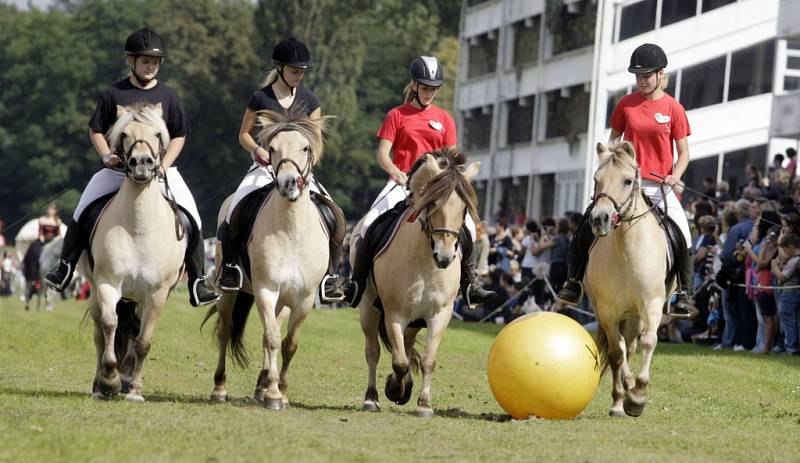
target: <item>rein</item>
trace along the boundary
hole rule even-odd
[[[605,192],[595,193],[589,208],[593,209],[599,199],[606,198],[611,202],[615,210],[615,215],[612,219],[613,227],[617,228],[623,223],[630,223],[632,224],[653,211],[656,205],[653,205],[640,214],[632,216],[627,215],[635,209],[639,198],[642,194],[640,170],[636,167],[635,172],[636,176],[630,193],[623,203],[619,204],[616,200]]]
[[[426,212],[422,221],[420,221],[420,225],[423,232],[428,237],[432,251],[435,247],[434,238],[435,234],[450,235],[456,239],[456,246],[459,246],[458,242],[459,236],[459,230],[442,227],[433,227],[430,221],[430,207],[424,212]],[[465,207],[462,219],[462,223],[463,225],[467,212],[467,208]],[[415,212],[410,218],[416,219],[420,212]]]

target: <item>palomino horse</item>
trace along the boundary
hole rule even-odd
[[[598,237],[590,253],[584,284],[598,320],[598,346],[602,357],[604,370],[610,362],[613,375],[611,416],[640,416],[647,402],[646,390],[650,379],[650,368],[663,308],[675,289],[674,281],[667,285],[665,279],[667,272],[667,243],[660,224],[644,196],[640,184],[640,174],[633,147],[629,142],[607,146],[598,143],[599,166],[594,176],[595,190],[590,220],[593,232]],[[634,379],[630,363],[638,340],[641,346],[642,354],[641,372]]]
[[[312,201],[308,187],[313,166],[319,162],[323,149],[322,133],[327,124],[327,118],[313,119],[261,110],[257,115],[257,124],[260,128],[256,138],[269,154],[276,176],[275,181],[278,194],[270,194],[257,215],[247,249],[250,259],[251,277],[238,293],[225,293],[208,314],[207,319],[215,312],[219,313],[216,329],[219,345],[218,365],[214,376],[215,386],[210,399],[217,401],[226,401],[226,353],[229,343],[233,359],[241,365],[248,363],[243,341],[243,330],[254,298],[264,329],[264,357],[255,392],[255,399],[263,402],[268,409],[277,410],[287,408],[287,372],[298,345],[299,327],[312,310],[316,289],[327,271],[329,252],[328,237],[318,209]],[[289,311],[286,336],[281,343],[280,323]],[[224,218],[230,199],[227,199],[219,215],[220,219]],[[278,369],[278,352],[282,355],[282,366]],[[218,247],[218,268],[222,249]]]
[[[109,203],[98,220],[90,247],[94,262],[93,269],[85,252],[79,264],[92,287],[87,309],[95,323],[94,336],[97,353],[97,368],[94,391],[96,397],[113,396],[126,388],[128,401],[142,402],[142,369],[150,347],[154,328],[169,294],[182,275],[186,241],[185,237],[178,237],[175,213],[161,191],[158,179],[162,174],[161,160],[169,139],[168,131],[162,116],[161,104],[118,107],[118,119],[108,133],[109,145],[122,153],[126,176],[118,193]]]
[[[480,163],[465,164],[465,155],[449,149],[424,155],[413,166],[409,181],[411,193],[409,208],[402,217],[395,236],[389,245],[374,261],[373,274],[359,305],[361,324],[365,337],[365,350],[368,367],[368,383],[363,408],[372,411],[379,410],[378,395],[376,387],[376,369],[380,354],[379,335],[385,346],[392,354],[392,372],[387,378],[385,393],[390,400],[401,405],[410,399],[413,384],[412,371],[420,367],[420,357],[413,347],[421,324],[412,322],[423,320],[428,329],[426,347],[421,360],[422,386],[416,411],[418,416],[429,417],[433,415],[431,400],[431,383],[438,348],[450,319],[459,288],[461,267],[458,246],[458,235],[468,213],[476,217],[475,196],[470,180],[478,171]],[[381,298],[382,312],[372,307],[376,298]]]

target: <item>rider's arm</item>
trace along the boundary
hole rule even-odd
[[[680,181],[688,166],[689,160],[688,137],[684,137],[676,141],[676,145],[678,157],[677,161],[673,169],[672,177],[677,181]]]
[[[185,136],[178,137],[172,138],[167,148],[162,162],[162,166],[164,171],[168,170],[172,165],[180,154],[181,151],[185,143]]]
[[[119,162],[119,158],[113,154],[104,135],[102,133],[90,128],[90,132],[89,134],[90,140],[96,152],[101,158],[104,164],[111,168]],[[110,158],[109,155],[113,155]]]
[[[251,131],[255,123],[256,117],[255,113],[251,108],[246,108],[242,121],[239,133],[239,141],[241,146],[249,153],[257,155],[264,160],[268,160],[268,155],[264,149],[259,146],[251,135]]]
[[[379,139],[379,143],[376,158],[379,165],[395,182],[401,185],[405,185],[407,179],[405,174],[393,163],[390,154],[393,143],[391,141],[384,139]]]

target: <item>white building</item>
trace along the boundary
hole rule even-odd
[[[800,135],[800,0],[464,0],[461,31],[462,53],[455,102],[461,147],[474,159],[483,161],[477,184],[483,215],[488,218],[504,214],[510,218],[521,212],[533,217],[563,214],[566,210],[582,210],[590,197],[595,142],[608,140],[608,121],[614,105],[636,83],[627,70],[630,54],[638,45],[648,42],[659,44],[668,55],[669,92],[686,107],[692,131],[689,140],[691,163],[684,179],[689,186],[699,189],[704,177],[727,180],[733,189],[742,184],[745,164],[752,163],[765,172],[773,155],[797,146]]]

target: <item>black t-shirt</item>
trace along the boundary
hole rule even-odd
[[[145,90],[134,86],[127,77],[126,78],[113,84],[98,97],[96,107],[89,123],[90,128],[100,133],[106,133],[117,120],[117,105],[128,106],[138,103],[153,104],[161,103],[164,119],[171,138],[184,137],[189,133],[189,121],[182,104],[175,91],[165,84],[158,82],[155,87]]]
[[[320,102],[316,95],[312,92],[304,87],[297,87],[295,96],[292,105],[287,109],[280,105],[274,92],[270,84],[254,93],[247,104],[247,108],[251,109],[252,111],[269,110],[281,113],[288,113],[288,111],[301,111],[309,115],[318,108],[320,107]]]

